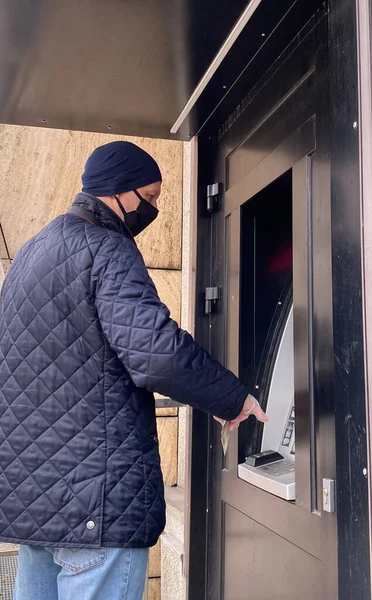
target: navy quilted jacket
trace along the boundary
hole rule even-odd
[[[241,410],[247,391],[235,376],[213,359],[170,319],[168,308],[161,303],[134,241],[124,224],[107,206],[89,194],[79,194],[74,202],[94,213],[102,225],[93,224],[76,215],[68,214],[55,219],[19,251],[3,286],[0,319],[0,540],[41,545],[77,547],[148,547],[155,544],[165,525],[164,496],[158,449],[153,392],[157,392],[229,420],[235,418]]]

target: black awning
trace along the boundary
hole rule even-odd
[[[267,43],[288,10],[293,12],[293,21],[304,12],[311,12],[322,0],[263,0],[251,20],[214,76],[177,135],[171,135],[170,130],[197,84],[248,3],[243,0],[34,0],[0,0],[0,122],[14,124],[115,133],[151,137],[187,139],[199,131],[208,120],[208,127],[218,128],[234,106],[248,93],[251,82],[239,76],[260,50],[271,53],[269,60],[261,62],[262,68],[273,60],[273,46]],[[281,32],[278,50],[286,45]],[[255,62],[253,80],[259,75]]]
[[[8,123],[160,137],[171,137],[169,131],[196,84],[241,12],[247,0],[219,0],[215,2],[208,0],[44,0],[0,0],[0,122]]]

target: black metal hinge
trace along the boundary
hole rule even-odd
[[[207,186],[207,209],[208,213],[210,213],[215,212],[218,208],[218,198],[219,196],[222,192],[222,184],[217,182],[218,183],[211,184]]]
[[[221,288],[219,287],[207,287],[205,290],[205,314],[209,315],[210,314],[212,313],[216,305],[216,302],[220,299],[221,295]]]

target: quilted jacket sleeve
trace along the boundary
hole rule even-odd
[[[140,253],[134,243],[124,238],[118,245],[117,240],[107,239],[95,259],[92,276],[95,281],[96,306],[103,331],[110,345],[120,358],[136,386],[170,397],[175,400],[209,412],[223,419],[232,420],[240,413],[248,391],[242,383],[233,374],[214,359],[171,319],[169,311],[159,298],[154,285],[147,271]]]

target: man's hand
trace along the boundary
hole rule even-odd
[[[255,416],[258,421],[263,422],[267,422],[268,418],[264,411],[261,408],[258,402],[254,397],[249,394],[246,399],[244,403],[243,408],[240,414],[232,421],[228,422],[228,429],[230,432],[238,427],[240,423],[248,418],[251,414]],[[217,417],[213,417],[223,425],[224,421]]]

